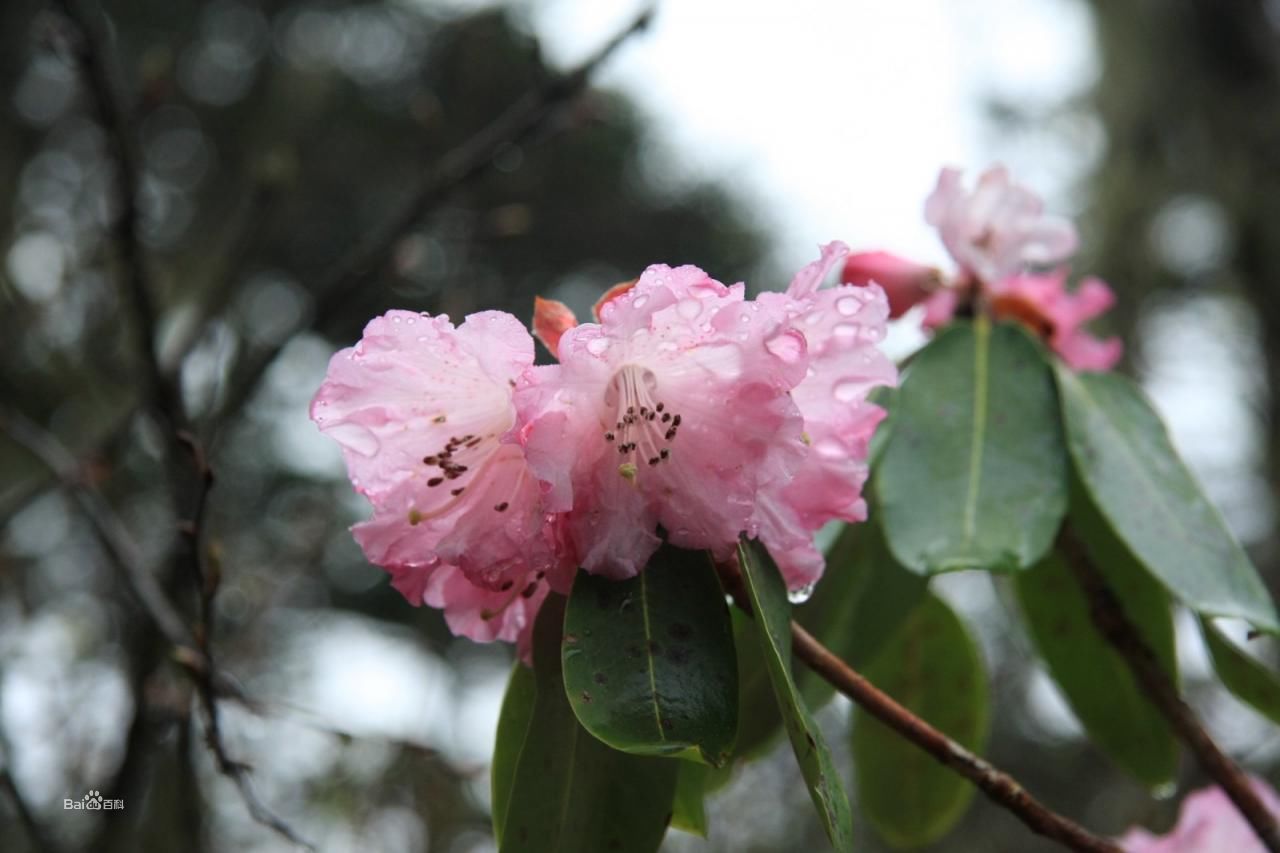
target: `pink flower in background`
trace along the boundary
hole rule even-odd
[[[1118,361],[1123,350],[1119,339],[1098,340],[1084,330],[1084,325],[1106,311],[1115,300],[1111,289],[1098,279],[1087,279],[1074,291],[1067,291],[1065,267],[1053,273],[1036,273],[1034,268],[1062,262],[1076,250],[1078,239],[1070,221],[1045,214],[1042,200],[1025,187],[1012,181],[1006,169],[996,166],[982,173],[972,191],[964,186],[960,170],[944,168],[925,206],[925,220],[934,227],[959,269],[950,279],[936,269],[881,251],[852,254],[844,265],[841,281],[855,284],[879,283],[885,289],[893,317],[899,317],[917,304],[925,306],[921,325],[932,330],[950,322],[963,302],[974,301],[979,311],[986,305],[996,317],[1020,321],[1044,338],[1066,363],[1077,370],[1110,370]]]
[[[925,206],[925,221],[935,227],[948,251],[963,271],[989,285],[1032,266],[1054,264],[1074,254],[1078,241],[1074,226],[1067,220],[1045,214],[1041,198],[1022,185],[1013,182],[1004,166],[995,166],[982,172],[972,192],[963,185],[961,170],[944,168]]]
[[[804,420],[804,456],[798,468],[784,480],[767,483],[758,500],[754,519],[758,532],[793,589],[810,585],[820,577],[825,562],[813,542],[813,533],[828,521],[839,519],[852,522],[866,519],[866,506],[862,496],[870,438],[885,412],[865,399],[875,386],[896,384],[896,366],[879,349],[890,311],[885,295],[879,287],[841,286],[820,290],[821,281],[845,258],[849,248],[837,241],[824,247],[820,259],[798,272],[785,293],[762,293],[757,301],[780,314],[791,327],[804,335],[809,365],[805,377],[790,393]]]
[[[993,313],[998,317],[1019,320],[1046,338],[1052,348],[1073,370],[1104,371],[1116,366],[1122,354],[1122,343],[1116,338],[1101,340],[1091,335],[1084,329],[1084,325],[1110,308],[1114,303],[1114,295],[1109,287],[1098,278],[1086,278],[1073,292],[1066,289],[1067,270],[1063,269],[1049,274],[1025,274],[1008,278],[988,289],[987,294]]]
[[[793,471],[802,457],[802,419],[788,392],[805,376],[807,357],[804,336],[777,324],[768,313],[744,299],[742,284],[726,287],[695,267],[650,266],[635,284],[600,307],[600,323],[582,324],[566,332],[559,342],[560,364],[527,371],[517,393],[529,463],[543,483],[552,509],[568,513],[567,531],[585,570],[621,578],[637,574],[659,544],[659,525],[676,546],[726,553],[749,526],[760,484]]]
[[[935,267],[920,264],[887,252],[876,251],[850,254],[845,261],[841,277],[842,282],[855,285],[878,284],[884,291],[888,302],[890,318],[898,318],[944,286],[945,280],[942,271]]]
[[[1183,801],[1177,823],[1167,835],[1157,836],[1142,828],[1134,828],[1117,840],[1127,853],[1265,853],[1265,847],[1225,793],[1220,788],[1210,787],[1191,793]],[[1256,777],[1250,777],[1251,786],[1270,812],[1280,818],[1280,798],[1266,782]]]
[[[398,589],[415,605],[425,601],[444,607],[455,630],[470,636],[515,640],[532,622],[530,609],[537,596],[521,597],[528,586],[553,582],[565,590],[571,578],[542,504],[538,485],[525,462],[523,450],[508,437],[516,422],[512,394],[515,379],[533,363],[533,340],[516,319],[499,311],[472,314],[456,329],[447,318],[394,310],[368,323],[360,343],[335,355],[310,410],[314,422],[342,446],[352,484],[374,505],[373,518],[352,529],[370,561],[389,570]]]

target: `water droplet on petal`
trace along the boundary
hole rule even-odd
[[[648,300],[647,296],[642,295],[635,298],[632,304],[634,308],[642,308],[646,304]]]
[[[789,329],[768,339],[765,344],[766,348],[774,355],[787,364],[794,364],[802,358],[806,351],[806,342],[803,336],[797,331]]]
[[[860,300],[853,296],[846,296],[836,300],[836,308],[839,313],[845,316],[851,316],[856,313],[861,306]]]
[[[587,342],[586,348],[591,354],[599,356],[606,352],[609,347],[609,341],[604,338],[593,338]]]
[[[856,380],[842,380],[835,385],[834,391],[834,395],[837,400],[841,402],[851,402],[857,400],[863,392],[863,383]]]

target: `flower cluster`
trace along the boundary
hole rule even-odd
[[[925,220],[935,228],[958,268],[951,277],[938,269],[880,251],[849,255],[841,280],[855,284],[876,282],[885,288],[893,318],[900,316],[919,303],[924,307],[923,325],[933,329],[950,321],[963,299],[976,299],[995,316],[1020,321],[1042,337],[1071,367],[1081,370],[1108,370],[1120,359],[1122,348],[1119,339],[1098,340],[1085,331],[1085,325],[1111,307],[1115,298],[1109,287],[1097,278],[1086,279],[1074,290],[1067,290],[1068,269],[1062,265],[1077,249],[1077,235],[1069,221],[1044,214],[1041,198],[1011,180],[1005,168],[995,166],[981,174],[972,192],[964,187],[959,170],[944,168],[925,206]]]
[[[793,589],[813,584],[824,568],[812,534],[827,521],[865,519],[862,495],[870,437],[884,413],[865,399],[874,386],[895,383],[897,370],[879,350],[890,308],[880,287],[844,285],[821,289],[823,279],[846,258],[848,247],[834,242],[786,288],[748,300],[742,283],[726,287],[696,267],[650,266],[637,281],[614,288],[598,306],[598,322],[581,323],[561,304],[540,299],[533,326],[559,362],[534,366],[534,341],[522,323],[502,311],[472,314],[456,327],[445,317],[393,311],[370,322],[357,346],[336,353],[312,405],[312,417],[343,449],[352,483],[373,504],[373,517],[353,530],[370,561],[389,570],[394,585],[412,602],[443,608],[451,630],[474,639],[516,641],[526,657],[534,614],[550,590],[566,592],[577,568],[621,579],[639,573],[664,537],[677,546],[728,556],[743,533],[768,545]]]

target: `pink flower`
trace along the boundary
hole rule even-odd
[[[946,284],[941,272],[938,268],[916,263],[888,252],[877,251],[850,254],[845,261],[841,277],[841,282],[857,285],[877,284],[884,290],[892,318],[900,317],[917,304],[927,299]]]
[[[368,323],[360,343],[335,355],[310,410],[315,423],[342,446],[352,484],[374,505],[373,518],[352,529],[370,561],[391,571],[394,585],[416,605],[425,601],[444,608],[453,630],[470,636],[514,640],[532,623],[531,611],[544,595],[546,582],[565,590],[571,578],[523,451],[510,435],[516,422],[512,393],[517,378],[533,364],[533,341],[518,320],[502,312],[473,313],[457,329],[445,318],[394,310]],[[543,595],[521,596],[531,585]]]
[[[1191,793],[1183,802],[1177,823],[1166,836],[1157,836],[1141,828],[1131,829],[1117,841],[1129,853],[1264,853],[1265,848],[1252,829],[1220,787],[1210,787]],[[1250,777],[1251,786],[1270,813],[1280,817],[1280,798],[1266,782],[1256,777]]]
[[[877,347],[884,335],[890,307],[880,287],[843,285],[819,291],[822,280],[849,252],[844,243],[834,242],[823,247],[820,259],[798,272],[785,293],[762,293],[757,301],[782,315],[788,325],[805,337],[808,365],[805,377],[790,393],[804,420],[804,451],[800,465],[787,478],[766,483],[758,499],[754,520],[760,536],[793,589],[812,585],[822,573],[824,560],[813,544],[813,533],[830,520],[860,521],[866,519],[866,506],[862,496],[870,438],[885,412],[865,399],[874,386],[896,384],[897,368]]]
[[[544,485],[549,507],[567,514],[567,533],[585,570],[621,578],[638,574],[659,544],[658,527],[679,547],[729,553],[741,532],[749,529],[760,484],[786,475],[803,458],[802,419],[788,392],[803,379],[807,365],[805,337],[789,328],[780,328],[770,313],[744,299],[742,284],[726,287],[693,266],[673,268],[650,266],[635,285],[600,306],[600,322],[579,325],[563,334],[559,347],[560,364],[526,371],[516,395],[523,423],[521,436],[530,465]]]
[[[1121,358],[1123,346],[1117,337],[1099,341],[1084,329],[1086,323],[1108,310],[1114,304],[1114,295],[1109,287],[1098,278],[1085,279],[1073,292],[1065,289],[1067,270],[1062,269],[1048,274],[1024,274],[1007,278],[985,290],[993,312],[997,317],[1019,320],[1046,339],[1054,350],[1069,366],[1076,370],[1103,371],[1111,369]]]
[[[988,285],[1020,272],[1029,266],[1057,263],[1074,253],[1078,242],[1075,230],[1069,221],[1044,214],[1042,200],[1027,188],[1013,182],[1005,168],[996,165],[982,173],[972,192],[963,187],[961,170],[946,168],[940,173],[936,187],[925,203],[925,221],[937,228],[944,245],[963,271]]]

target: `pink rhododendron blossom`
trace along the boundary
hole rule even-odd
[[[997,317],[1018,320],[1043,337],[1066,363],[1077,370],[1110,370],[1119,360],[1123,347],[1118,339],[1099,340],[1085,331],[1084,325],[1107,310],[1115,300],[1110,287],[1096,279],[1087,279],[1073,291],[1067,291],[1065,266],[1052,273],[1038,273],[1035,268],[1064,261],[1076,250],[1077,236],[1070,222],[1044,213],[1042,200],[1026,188],[1012,181],[1006,169],[997,166],[984,171],[971,191],[964,186],[959,169],[943,169],[925,207],[925,220],[935,227],[959,269],[949,278],[936,269],[881,251],[851,254],[842,271],[842,281],[855,284],[878,283],[885,288],[893,317],[898,317],[917,304],[925,306],[921,325],[932,330],[949,323],[963,304],[988,309]]]
[[[881,288],[845,285],[819,291],[822,280],[849,252],[844,243],[834,242],[824,247],[821,258],[798,272],[785,293],[762,293],[757,301],[778,314],[806,339],[808,366],[805,377],[790,393],[804,420],[804,456],[799,466],[787,478],[766,483],[758,499],[754,520],[759,533],[792,589],[811,585],[819,578],[825,562],[813,543],[813,532],[830,520],[862,521],[867,516],[862,491],[867,475],[867,458],[871,435],[884,416],[884,411],[865,399],[874,386],[896,384],[896,366],[876,347],[883,338],[890,307]]]
[[[563,334],[559,348],[560,364],[526,371],[517,394],[529,464],[543,482],[552,510],[569,512],[568,533],[585,570],[621,578],[637,574],[659,544],[659,525],[675,546],[728,553],[742,531],[748,530],[760,484],[795,470],[803,456],[803,421],[788,392],[806,375],[806,339],[744,299],[742,284],[726,287],[695,267],[651,266],[633,286],[600,307],[600,322],[580,325]]]
[[[1159,836],[1140,828],[1133,828],[1117,841],[1127,853],[1263,853],[1266,849],[1244,817],[1220,788],[1212,787],[1193,792],[1185,798],[1176,824],[1168,834]],[[1251,787],[1271,813],[1280,818],[1280,798],[1266,782],[1256,777],[1250,777]]]
[[[443,607],[454,631],[481,639],[519,640],[532,624],[531,610],[552,581],[565,590],[570,577],[521,446],[508,440],[516,417],[512,396],[515,379],[533,363],[533,341],[518,320],[499,311],[473,314],[457,329],[445,318],[395,310],[369,323],[359,344],[336,354],[310,408],[313,421],[342,446],[352,484],[374,505],[373,518],[352,529],[370,561],[391,571],[396,587],[417,605],[424,601]]]
[[[876,251],[851,254],[846,258],[841,277],[842,282],[857,285],[877,284],[884,290],[890,310],[889,316],[896,319],[940,289],[944,283],[942,272],[935,267],[920,264],[887,252]]]
[[[1083,327],[1087,322],[1108,310],[1114,303],[1114,295],[1108,286],[1097,278],[1085,279],[1073,292],[1065,288],[1067,273],[1064,269],[1048,274],[1025,274],[1008,278],[987,290],[993,313],[999,317],[1019,320],[1046,338],[1050,345],[1068,365],[1077,370],[1104,371],[1113,368],[1122,355],[1122,343],[1116,338],[1101,340],[1090,335]]]
[[[795,277],[787,291],[746,300],[743,285],[724,286],[695,267],[651,266],[638,280],[614,287],[598,304],[598,323],[579,324],[565,305],[539,299],[533,328],[560,363],[535,368],[532,338],[514,317],[496,311],[473,314],[456,328],[445,318],[395,311],[371,322],[358,345],[335,355],[311,409],[317,425],[342,445],[353,484],[373,505],[372,517],[352,528],[369,561],[388,569],[393,585],[412,602],[441,608],[453,632],[476,639],[515,641],[526,654],[535,613],[549,591],[567,592],[577,567],[616,578],[641,571],[665,535],[673,545],[729,556],[741,535],[758,536],[772,549],[792,589],[812,584],[821,575],[824,560],[812,543],[815,530],[832,519],[861,520],[869,438],[884,413],[865,399],[873,386],[896,381],[894,365],[877,350],[890,308],[879,286],[820,287],[849,251],[835,242]]]
[[[1075,251],[1078,242],[1074,226],[1067,220],[1044,214],[1042,200],[1030,190],[1012,181],[1006,169],[997,165],[981,173],[972,192],[963,186],[961,170],[946,168],[940,173],[936,187],[925,204],[925,220],[937,229],[944,244],[961,269],[988,285],[1024,270],[1027,266],[1053,264],[1065,259]]]

